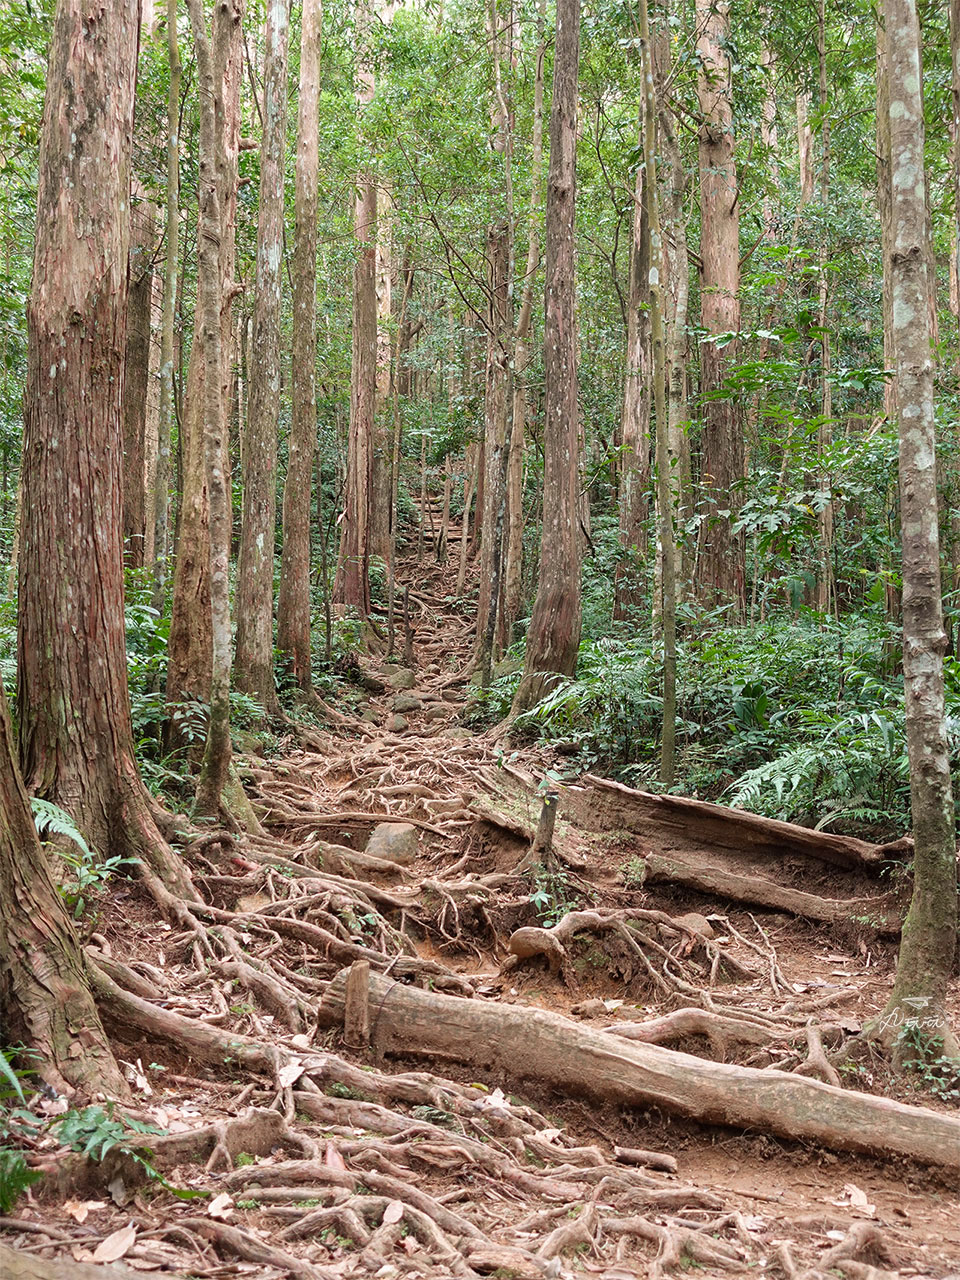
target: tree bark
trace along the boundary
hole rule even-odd
[[[744,476],[744,453],[741,426],[736,401],[721,392],[726,372],[738,346],[735,338],[718,345],[720,336],[740,331],[739,196],[734,156],[731,67],[728,51],[729,11],[727,0],[697,0],[698,50],[701,68],[697,86],[702,120],[699,135],[699,159],[701,198],[701,321],[707,337],[700,343],[703,429],[701,480],[704,510],[698,574],[701,598],[706,607],[731,606],[734,619],[742,617],[744,600],[745,554],[743,536],[732,532],[742,497],[740,489]]]
[[[280,337],[281,269],[283,257],[284,180],[287,101],[287,62],[289,35],[289,0],[270,0],[266,8],[263,113],[252,352],[248,389],[248,412],[243,460],[243,514],[237,578],[237,628],[235,676],[237,687],[256,698],[270,716],[279,712],[273,668],[273,593],[276,505],[277,438],[280,400]]]
[[[146,491],[146,433],[151,344],[151,318],[154,277],[152,262],[156,238],[156,208],[148,199],[139,199],[133,207],[131,244],[128,257],[129,273],[128,313],[123,375],[122,417],[123,423],[123,527],[126,565],[137,570],[144,566],[147,516]]]
[[[891,206],[893,233],[891,277],[900,445],[899,465],[903,578],[903,666],[914,844],[914,893],[903,931],[895,985],[883,1020],[887,1040],[909,1018],[917,1019],[929,1042],[939,1038],[942,1052],[960,1054],[960,1047],[950,1028],[944,1008],[956,947],[957,915],[957,864],[949,746],[945,723],[943,657],[946,644],[941,603],[933,373],[928,271],[930,249],[926,194],[921,46],[915,0],[885,0],[891,153]]]
[[[714,1062],[658,1046],[629,1041],[580,1025],[552,1012],[428,992],[373,972],[369,979],[370,1005],[377,1010],[371,1035],[376,1053],[415,1054],[508,1072],[508,1078],[534,1080],[568,1094],[608,1104],[659,1108],[707,1123],[727,1125],[817,1142],[836,1149],[904,1156],[950,1169],[960,1169],[960,1118],[836,1087],[794,1074]],[[347,970],[341,971],[324,994],[320,1016],[342,1022]]]
[[[158,834],[135,761],[126,665],[122,552],[122,442],[121,395],[126,316],[133,103],[139,29],[138,0],[107,0],[94,14],[77,0],[60,0],[55,21],[41,139],[33,283],[28,308],[28,369],[24,400],[23,521],[18,630],[18,699],[20,752],[24,778],[31,792],[55,801],[71,813],[99,854],[141,857],[180,894],[193,895],[185,869]]]
[[[190,699],[209,704],[211,683],[213,642],[210,585],[210,517],[204,447],[205,376],[203,342],[194,341],[190,354],[181,424],[182,480],[169,639],[166,696],[169,707]],[[215,89],[217,195],[220,215],[220,242],[221,412],[226,415],[230,401],[232,332],[232,302],[238,291],[234,283],[242,57],[243,0],[227,0],[214,6],[211,27],[211,51]],[[183,742],[175,721],[169,721],[167,747]],[[222,428],[225,447],[229,435],[226,420]],[[223,460],[225,478],[230,474],[228,457]]]
[[[228,572],[231,518],[229,484],[224,463],[227,452],[224,431],[226,420],[223,402],[221,308],[221,221],[217,168],[217,92],[213,56],[200,0],[188,0],[200,85],[201,112],[198,270],[199,332],[194,340],[202,343],[204,396],[202,422],[204,469],[208,499],[209,540],[208,557],[211,621],[211,669],[209,722],[197,794],[197,809],[202,815],[217,817],[231,759],[229,716],[231,633]]]
[[[99,1091],[123,1097],[127,1089],[105,1037],[88,984],[83,954],[77,934],[58,893],[33,823],[28,799],[13,758],[14,744],[5,697],[0,689],[0,900],[0,1019],[6,1044],[20,1041],[40,1054],[40,1075],[58,1091],[70,1085],[89,1096]]]
[[[176,354],[175,318],[179,278],[180,163],[179,115],[182,72],[177,33],[177,0],[167,0],[167,40],[169,67],[169,80],[167,106],[167,178],[165,220],[166,250],[163,281],[160,364],[160,395],[155,476],[151,509],[154,522],[154,607],[160,613],[164,606],[169,565],[169,505],[171,443],[176,417],[174,374]]]
[[[373,481],[373,459],[376,395],[377,314],[376,280],[377,276],[377,191],[374,175],[367,170],[358,174],[354,210],[354,231],[358,255],[354,271],[350,418],[348,434],[346,480],[340,547],[333,591],[334,602],[354,609],[365,619],[370,613],[369,563],[371,552],[370,510]],[[375,92],[374,75],[364,51],[359,69],[358,109],[361,119]]]
[[[302,8],[295,189],[295,225],[292,267],[293,285],[293,319],[291,371],[292,415],[287,468],[283,494],[283,539],[278,606],[278,648],[288,659],[292,678],[302,691],[312,689],[310,558],[310,503],[304,499],[310,492],[317,433],[316,400],[316,310],[318,221],[319,139],[318,110],[322,21],[322,0],[304,0]]]
[[[579,493],[579,433],[575,267],[575,208],[580,0],[558,0],[546,215],[544,365],[545,381],[544,440],[544,490],[539,582],[528,634],[523,678],[514,700],[513,714],[533,705],[552,685],[557,675],[572,675],[576,666],[581,627]]]

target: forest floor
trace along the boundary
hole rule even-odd
[[[30,1156],[47,1174],[0,1223],[0,1241],[41,1268],[9,1273],[82,1279],[84,1262],[185,1277],[409,1277],[656,1277],[666,1272],[857,1277],[960,1275],[960,1155],[914,1161],[899,1148],[859,1154],[857,1132],[828,1141],[791,1137],[803,1125],[721,1122],[678,1083],[691,1062],[777,1069],[767,1080],[838,1079],[821,1050],[851,1036],[884,1005],[893,978],[897,936],[887,928],[904,895],[889,891],[868,845],[796,835],[679,802],[672,807],[588,777],[563,788],[548,867],[529,863],[550,756],[544,749],[496,743],[461,726],[472,618],[452,603],[454,568],[434,561],[410,553],[398,569],[409,590],[416,630],[414,671],[365,659],[366,714],[275,760],[247,757],[244,777],[263,835],[208,834],[183,849],[204,900],[181,927],[164,922],[139,883],[114,884],[89,945],[103,972],[100,1003],[135,1098],[120,1112],[164,1131],[146,1139],[159,1180],[130,1159],[131,1134],[98,1165],[43,1136]],[[864,1058],[843,1073],[844,1086],[957,1118],[956,1105],[890,1077],[881,1062]],[[680,1050],[646,1104],[616,1050],[647,1042]],[[741,1077],[720,1076],[716,1087],[737,1116]],[[168,1187],[206,1193],[182,1201]]]

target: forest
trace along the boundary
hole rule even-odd
[[[7,1280],[251,1277],[255,1280],[654,1280],[688,1271],[799,1280],[960,1277],[960,993],[956,787],[960,697],[960,0],[407,0],[0,0],[0,1276]]]

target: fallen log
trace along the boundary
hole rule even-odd
[[[876,873],[886,858],[903,854],[909,846],[908,840],[885,846],[809,828],[712,803],[679,796],[650,794],[589,774],[584,779],[591,789],[578,794],[572,787],[567,793],[566,808],[577,807],[579,824],[600,829],[624,829],[662,844],[664,832],[674,832],[681,846],[693,851],[708,845],[741,853],[758,853],[779,859],[791,855],[809,856],[846,869],[867,870]]]
[[[369,982],[372,1042],[377,1053],[419,1054],[506,1072],[509,1077],[534,1080],[574,1096],[583,1096],[605,1103],[656,1108],[702,1121],[819,1143],[830,1148],[909,1158],[919,1162],[960,1170],[960,1119],[879,1097],[846,1090],[797,1075],[718,1063],[660,1047],[626,1041],[581,1025],[553,1012],[442,995],[408,986],[371,971]],[[343,1022],[347,972],[341,969],[322,997],[322,1021]]]
[[[702,856],[695,862],[672,852],[668,855],[648,854],[643,861],[645,873],[644,882],[669,881],[727,900],[739,901],[789,913],[806,919],[833,924],[857,924],[881,934],[899,935],[902,922],[895,895],[830,899],[785,886],[757,875],[746,875],[703,863]]]

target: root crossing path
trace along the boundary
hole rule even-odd
[[[447,529],[448,563],[439,563],[429,536],[398,563],[394,600],[395,661],[366,655],[343,672],[358,692],[353,716],[277,762],[249,756],[242,772],[262,833],[204,832],[182,847],[201,898],[170,925],[139,886],[114,894],[89,944],[99,1003],[134,1096],[114,1111],[160,1132],[126,1137],[98,1163],[58,1143],[56,1127],[24,1144],[45,1177],[0,1225],[0,1275],[88,1280],[102,1274],[315,1280],[465,1277],[657,1277],[694,1268],[706,1275],[849,1276],[857,1280],[960,1274],[960,1117],[947,1103],[885,1080],[882,1064],[848,1052],[866,1018],[885,1003],[904,903],[878,872],[896,852],[675,798],[652,797],[588,776],[544,788],[552,762],[544,751],[491,742],[464,724],[473,628],[470,600],[456,601],[458,530]]]

